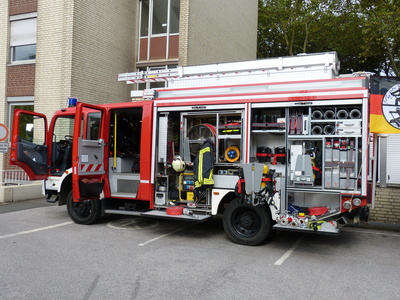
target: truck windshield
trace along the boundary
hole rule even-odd
[[[74,121],[74,117],[73,115],[71,116],[61,116],[56,119],[53,133],[53,137],[55,140],[70,139],[72,140]]]

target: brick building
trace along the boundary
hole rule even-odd
[[[117,73],[139,70],[158,69],[172,66],[256,59],[257,19],[257,1],[225,0],[216,1],[204,0],[120,0],[117,5],[114,1],[100,0],[60,1],[48,0],[0,0],[0,29],[0,123],[10,126],[12,113],[15,108],[21,108],[38,112],[51,116],[56,110],[66,107],[68,97],[77,97],[81,101],[94,104],[131,101],[130,94],[132,87],[117,81]],[[0,170],[8,169],[8,154],[0,154]],[[4,173],[0,171],[0,182],[3,182]]]

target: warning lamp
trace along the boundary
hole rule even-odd
[[[351,209],[351,202],[348,200],[344,202],[343,205],[344,209],[348,210]]]
[[[360,206],[362,202],[360,198],[354,198],[352,202],[353,204],[353,206]]]
[[[75,107],[77,105],[78,99],[76,98],[68,98],[68,107]]]

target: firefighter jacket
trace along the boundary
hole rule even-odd
[[[215,156],[214,144],[211,140],[207,139],[207,140],[202,147],[199,153],[195,159],[193,166],[195,181],[195,188],[201,187],[205,185],[214,185],[213,175],[213,171]]]

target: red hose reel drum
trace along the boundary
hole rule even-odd
[[[171,207],[167,207],[166,210],[167,215],[182,215],[183,209],[183,207],[179,206],[169,206]]]

